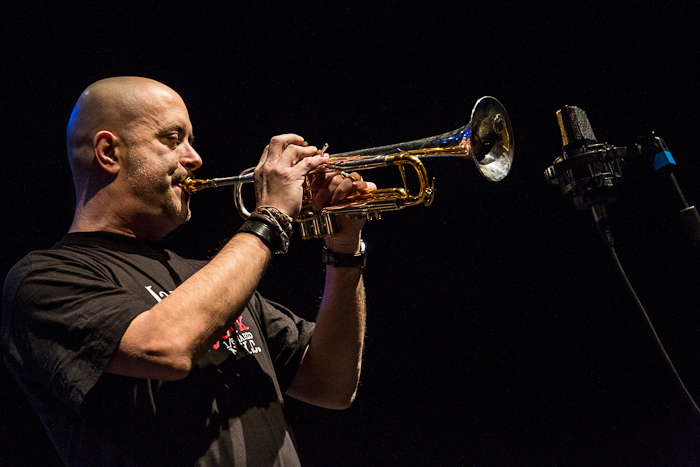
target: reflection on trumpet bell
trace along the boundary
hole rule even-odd
[[[397,210],[420,204],[430,205],[434,196],[434,184],[428,177],[422,158],[445,157],[460,157],[473,160],[482,176],[490,181],[499,181],[506,177],[511,168],[514,154],[513,130],[507,112],[497,99],[487,96],[478,100],[474,107],[468,124],[451,132],[418,140],[391,145],[331,155],[328,162],[321,170],[328,172],[341,171],[358,171],[396,165],[400,172],[404,186],[400,188],[388,188],[355,193],[338,204],[324,207],[320,213],[311,210],[311,190],[307,188],[302,203],[302,211],[297,220],[300,224],[303,238],[317,238],[336,234],[335,216],[348,215],[378,220],[381,212]],[[252,167],[238,176],[206,180],[188,179],[181,184],[190,195],[207,188],[233,185],[237,208],[244,218],[250,215],[242,200],[242,185],[253,181]],[[406,166],[413,168],[417,174],[420,187],[417,194],[412,194],[407,185]]]

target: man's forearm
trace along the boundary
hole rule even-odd
[[[324,293],[313,336],[293,382],[287,392],[291,396],[308,403],[328,408],[342,409],[348,407],[353,401],[359,380],[364,342],[366,309],[362,273],[359,268],[339,268],[328,266]]]
[[[209,263],[173,291],[168,297],[134,319],[121,339],[119,346],[105,371],[129,376],[158,379],[178,379],[187,375],[192,366],[224,330],[239,316],[257,287],[270,261],[271,253],[258,237],[250,234],[242,233],[233,237]],[[167,334],[169,338],[163,341],[162,336]]]

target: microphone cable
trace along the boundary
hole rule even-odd
[[[636,307],[641,313],[648,328],[651,332],[658,348],[662,354],[667,367],[671,371],[685,398],[692,408],[696,416],[700,419],[700,409],[692,396],[686,387],[675,366],[669,356],[645,308],[641,302],[626,274],[613,245],[606,242],[604,242],[617,271]]]

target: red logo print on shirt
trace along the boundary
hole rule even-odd
[[[222,337],[225,347],[232,353],[237,356],[240,354],[248,355],[260,352],[262,349],[255,344],[252,332],[245,332],[251,329],[242,322],[242,317],[238,317],[234,326],[230,327]],[[215,350],[219,349],[222,341],[218,341],[211,347]]]

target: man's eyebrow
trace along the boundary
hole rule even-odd
[[[184,132],[185,130],[185,126],[177,123],[172,124],[164,127],[160,130],[164,133],[171,132]]]

